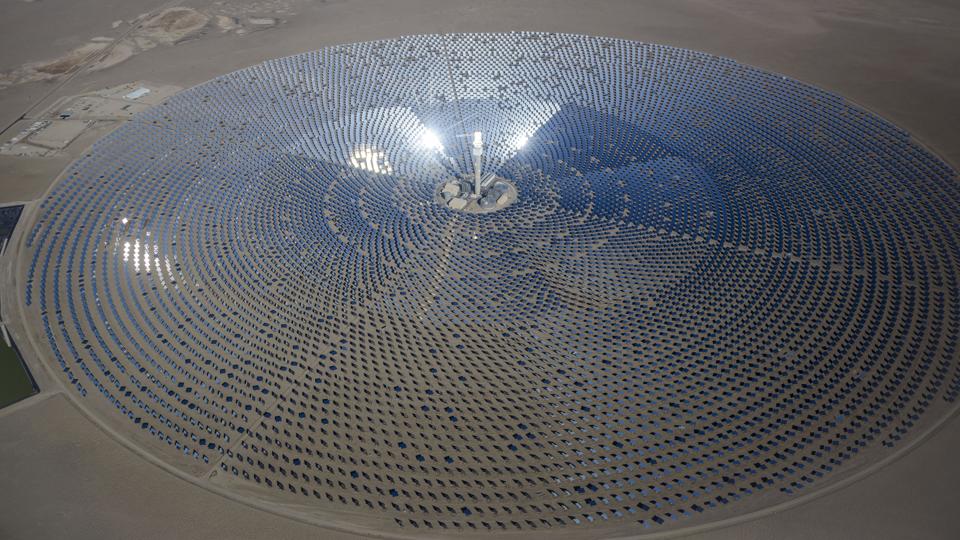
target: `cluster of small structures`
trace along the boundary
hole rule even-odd
[[[0,145],[0,155],[11,155],[36,157],[56,155],[62,152],[84,133],[90,132],[102,134],[114,128],[120,122],[128,121],[136,114],[144,111],[161,102],[178,91],[180,87],[144,82],[135,82],[80,95],[63,98],[57,101],[36,119],[23,120],[13,125],[14,136]]]
[[[480,185],[480,189],[475,189],[474,183],[469,180],[451,179],[442,184],[439,193],[439,200],[450,209],[471,213],[484,213],[503,209],[517,200],[517,190],[514,184],[491,173],[483,179]]]
[[[267,62],[203,83],[133,117],[77,161],[28,219],[17,267],[22,307],[54,370],[90,413],[169,464],[221,487],[350,528],[407,533],[580,531],[586,537],[669,529],[782,503],[888,455],[945,413],[960,394],[960,184],[954,171],[894,126],[824,91],[715,56],[650,44],[561,33],[422,35],[335,47]]]

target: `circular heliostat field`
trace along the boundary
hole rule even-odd
[[[270,508],[341,528],[411,535],[551,531],[590,536],[664,531],[724,519],[788,502],[886,459],[952,411],[958,394],[960,192],[955,172],[896,127],[832,94],[733,61],[687,50],[613,39],[570,35],[515,33],[417,36],[334,47],[256,65],[187,90],[121,126],[72,165],[32,215],[18,270],[24,310],[42,354],[86,411],[142,450],[207,485]],[[474,174],[474,141],[480,141],[482,173],[516,189],[494,212],[457,211],[440,197],[450,179],[467,183]]]

